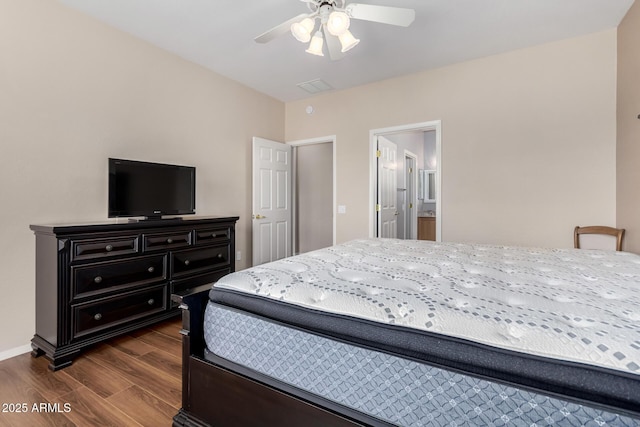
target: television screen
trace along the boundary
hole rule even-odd
[[[195,214],[195,167],[126,160],[109,158],[108,214],[109,218],[143,216],[149,218],[159,218],[164,215]]]

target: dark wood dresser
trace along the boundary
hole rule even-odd
[[[171,302],[171,294],[218,280],[222,276],[235,270],[235,224],[239,217],[193,217],[182,219],[171,219],[115,223],[59,225],[31,225],[36,237],[36,332],[32,340],[33,356],[45,355],[51,362],[48,368],[55,370],[68,366],[84,347],[179,314],[178,310]]]

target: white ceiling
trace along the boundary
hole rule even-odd
[[[352,20],[351,32],[362,41],[341,60],[332,62],[326,52],[324,58],[305,53],[306,47],[288,33],[266,44],[257,44],[253,38],[286,20],[309,10],[300,0],[57,0],[64,4],[232,79],[283,101],[290,101],[311,96],[295,84],[320,78],[337,90],[529,46],[615,28],[635,0],[354,0],[361,3],[411,8],[416,10],[416,19],[409,28]]]

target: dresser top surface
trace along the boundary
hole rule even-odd
[[[30,229],[37,233],[50,233],[59,234],[85,232],[116,231],[175,227],[213,224],[235,222],[240,218],[238,216],[226,217],[208,216],[210,217],[198,216],[187,217],[145,220],[137,219],[117,219],[100,222],[86,222],[30,225]]]

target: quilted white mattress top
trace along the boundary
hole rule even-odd
[[[240,271],[224,277],[215,286],[254,294],[318,310],[454,336],[505,349],[611,368],[640,375],[640,256],[625,252],[567,249],[547,249],[386,239],[358,240]]]

